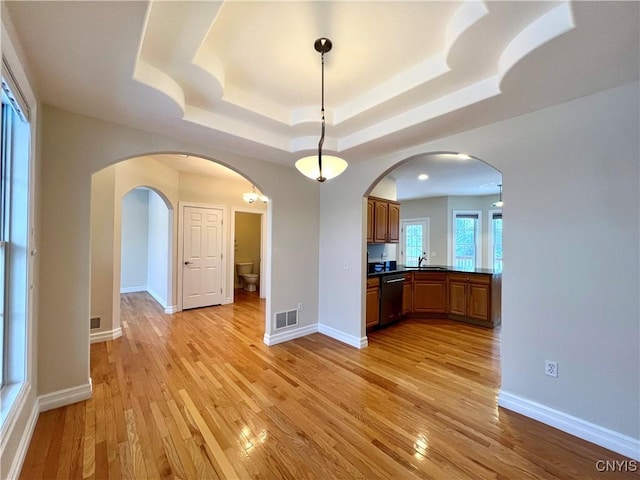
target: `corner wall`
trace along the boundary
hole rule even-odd
[[[570,431],[568,425],[589,427],[594,436],[574,428],[571,432],[628,455],[638,455],[640,440],[640,308],[637,295],[640,290],[640,239],[639,84],[633,83],[393,154],[352,164],[345,173],[323,186],[321,200],[320,296],[319,323],[353,336],[365,336],[364,303],[366,207],[362,198],[376,179],[395,164],[416,154],[437,151],[465,151],[488,162],[503,173],[505,230],[503,239],[505,260],[502,301],[502,380],[501,399],[514,399],[556,413],[556,426]],[[544,375],[544,359],[559,361],[559,377],[555,379]]]

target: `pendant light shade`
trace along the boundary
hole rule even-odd
[[[346,169],[348,165],[346,161],[336,156],[322,156],[322,173],[320,172],[318,159],[318,155],[313,155],[302,158],[296,162],[295,167],[304,175],[312,179],[318,180],[321,176],[325,179],[331,179],[341,174]]]
[[[314,46],[315,50],[321,54],[321,70],[322,74],[321,81],[321,134],[318,146],[318,154],[302,158],[295,163],[296,168],[304,175],[320,182],[333,178],[341,174],[347,167],[347,162],[339,157],[333,156],[323,156],[322,149],[325,137],[325,120],[324,97],[324,54],[330,51],[332,47],[332,42],[326,38],[320,38],[315,41]]]
[[[501,208],[503,207],[502,192],[502,184],[499,184],[500,190],[500,192],[499,201],[496,202],[491,205],[495,207]]]

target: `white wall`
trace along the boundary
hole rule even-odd
[[[122,200],[121,279],[120,291],[124,292],[139,291],[145,291],[147,286],[147,274],[150,233],[149,228],[150,220],[149,211],[150,191],[145,189],[136,188],[124,196]]]
[[[174,237],[169,210],[164,202],[157,193],[150,191],[148,197],[148,237],[147,242],[148,248],[147,253],[147,291],[165,308],[170,306],[170,293],[169,284],[172,271],[169,267],[172,256],[170,239]]]
[[[634,83],[385,156],[351,165],[345,173],[323,186],[321,200],[320,283],[319,322],[352,336],[364,336],[364,261],[366,209],[363,198],[375,180],[397,163],[416,154],[437,151],[465,151],[490,163],[504,173],[504,250],[507,261],[503,275],[502,316],[502,398],[514,397],[579,419],[622,436],[623,441],[637,442],[640,437],[640,316],[638,298],[639,287],[640,221],[638,83]],[[544,375],[544,359],[558,360],[560,375],[556,380]],[[354,267],[344,271],[344,262]]]

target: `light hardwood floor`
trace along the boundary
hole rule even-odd
[[[236,304],[188,311],[167,316],[148,294],[122,295],[123,338],[91,346],[91,373],[95,393],[90,400],[43,413],[38,421],[20,478],[99,479],[203,479],[207,478],[306,479],[538,479],[637,478],[637,473],[597,473],[597,460],[623,460],[620,456],[496,406],[499,383],[499,332],[447,321],[407,321],[370,335],[370,346],[360,351],[318,334],[268,348],[262,343],[264,302],[244,293]]]

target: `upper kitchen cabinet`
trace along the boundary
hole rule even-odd
[[[368,197],[367,202],[367,243],[373,243],[373,230],[374,226],[373,223],[374,201]]]
[[[369,197],[367,205],[367,243],[398,243],[400,230],[400,203],[389,200],[373,197]]]

